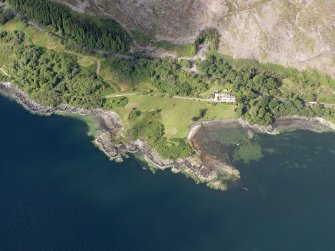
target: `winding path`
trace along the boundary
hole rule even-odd
[[[320,53],[316,55],[302,60],[297,63],[304,63],[312,60],[322,56],[331,55],[335,55],[335,51],[324,51],[320,52]]]
[[[98,77],[100,75],[101,65],[101,61],[99,60],[97,60],[96,65],[97,63],[96,74]]]
[[[244,13],[248,13],[254,11],[255,9],[268,4],[272,2],[274,0],[268,0],[266,1],[261,3],[257,3],[255,6],[245,9],[240,9],[239,11],[238,6],[235,5],[235,9],[237,6],[237,9],[234,11],[228,13],[222,16],[217,22],[218,23],[222,22],[225,18],[230,16]]]
[[[117,94],[107,95],[106,98],[109,98],[122,97],[134,96],[139,95],[146,95],[142,93],[124,93],[122,94]]]
[[[192,97],[178,96],[173,96],[169,98],[176,99],[186,100],[193,101],[197,101],[215,103],[233,103],[235,102],[221,101],[223,100],[208,99]],[[125,93],[121,94],[115,94],[107,95],[106,98],[124,97],[135,96],[139,95],[144,96],[150,97],[155,96],[160,96],[158,95],[153,94],[137,93]]]
[[[10,77],[12,77],[1,67],[0,66],[0,70],[5,76]]]

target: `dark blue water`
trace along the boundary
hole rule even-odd
[[[87,128],[83,122],[61,117],[42,117],[31,115],[15,103],[0,97],[0,113],[1,121],[0,140],[0,250],[184,250],[335,250],[335,134],[318,134],[310,132],[297,132],[275,137],[265,136],[258,139],[263,148],[271,148],[276,151],[264,152],[264,159],[248,163],[237,163],[241,170],[243,184],[249,188],[248,192],[236,190],[225,193],[215,191],[194,183],[183,176],[164,172],[152,173],[144,170],[136,160],[130,159],[123,164],[111,163],[92,143],[86,132]]]

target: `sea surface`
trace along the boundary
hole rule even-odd
[[[182,175],[173,174],[168,171],[154,173],[143,169],[143,165],[133,158],[129,158],[122,164],[111,162],[91,142],[92,138],[86,135],[87,127],[83,122],[59,116],[43,117],[30,114],[13,101],[0,96],[0,140],[0,250],[34,251],[41,250],[228,250],[335,250],[335,133],[315,133],[307,131],[296,131],[273,137],[265,135],[257,136],[252,144],[258,145],[257,158],[250,158],[250,148],[242,150],[233,160],[241,173],[241,186],[249,190],[237,189],[226,192],[219,192],[197,184]]]

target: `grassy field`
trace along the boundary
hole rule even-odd
[[[189,44],[181,45],[175,44],[171,42],[163,40],[159,41],[154,41],[153,44],[158,47],[177,54],[177,56],[181,57],[185,57],[192,56],[196,54],[196,48],[194,44]]]
[[[7,63],[12,61],[13,57],[13,55],[8,50],[5,46],[4,47],[2,43],[0,43],[0,56],[1,54],[0,61],[0,67],[3,67],[3,65],[7,64]],[[0,73],[3,74],[3,72]]]
[[[127,97],[129,101],[126,107],[118,111],[123,121],[126,123],[128,115],[134,108],[143,111],[150,111],[156,109],[161,110],[162,119],[165,129],[165,136],[168,138],[185,138],[189,131],[190,125],[193,123],[191,118],[198,116],[200,109],[208,109],[205,115],[201,120],[205,121],[210,120],[218,120],[230,118],[235,118],[234,105],[218,103],[216,104],[199,101],[187,100],[158,96],[136,95]]]
[[[324,118],[328,121],[333,123],[334,125],[335,123],[335,118],[331,116],[327,116]]]
[[[85,55],[81,54],[66,50],[63,52],[74,55],[78,57],[78,61],[77,62],[83,67],[87,69],[91,72],[100,74],[100,72],[97,72],[97,68],[99,63],[102,59],[96,56]]]

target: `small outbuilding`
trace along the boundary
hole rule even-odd
[[[216,93],[214,94],[214,98],[216,101],[227,102],[236,102],[236,97],[229,94],[227,94]]]

